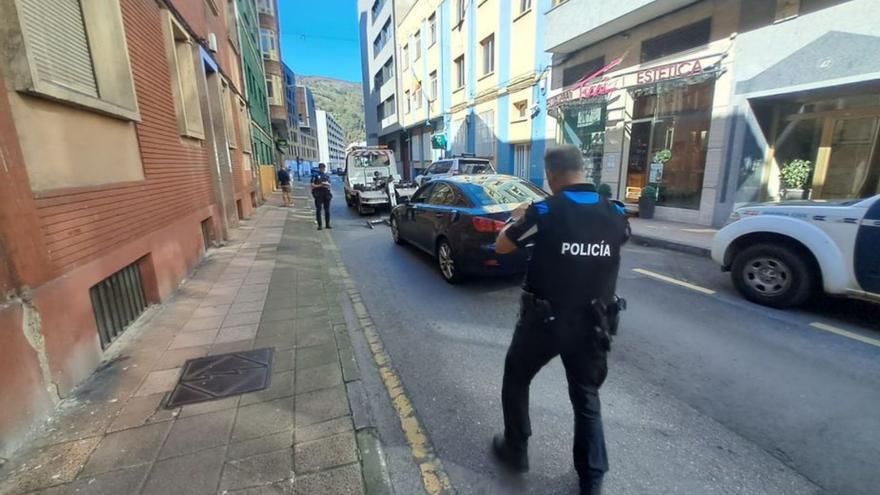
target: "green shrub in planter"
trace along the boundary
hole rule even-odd
[[[657,196],[657,189],[652,186],[647,186],[642,189],[641,196],[639,200],[639,217],[641,218],[650,219],[654,217],[654,214]]]
[[[608,184],[603,183],[598,186],[597,191],[599,195],[607,199],[610,199],[612,195],[612,189],[610,185]]]

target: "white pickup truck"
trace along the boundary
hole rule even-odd
[[[880,195],[868,199],[832,202],[804,201],[762,204],[739,208],[731,215],[731,222],[715,235],[712,250],[712,258],[731,273],[734,285],[745,298],[760,304],[780,308],[801,305],[815,292],[821,289],[827,294],[858,298],[880,302]]]
[[[344,174],[344,183],[345,199],[348,206],[357,208],[358,213],[363,215],[380,207],[388,207],[409,197],[415,192],[416,188],[415,184],[402,180],[398,172],[393,150],[383,147],[357,147],[350,150],[346,157]]]

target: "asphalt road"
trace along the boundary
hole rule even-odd
[[[865,303],[822,299],[805,310],[782,312],[744,302],[730,287],[729,279],[708,259],[642,246],[625,248],[619,291],[631,303],[610,357],[610,374],[601,394],[612,471],[607,475],[607,494],[725,493],[766,494],[800,493],[877,494],[880,478],[880,347],[809,326],[816,322],[880,340],[880,308]],[[458,493],[576,493],[576,478],[570,458],[572,419],[562,367],[557,358],[541,372],[532,384],[531,407],[534,435],[530,444],[531,472],[522,477],[512,476],[493,461],[488,445],[493,434],[501,431],[500,390],[504,357],[515,319],[519,280],[515,278],[476,280],[458,287],[445,284],[428,255],[392,243],[387,227],[366,228],[363,219],[345,207],[340,190],[333,203],[334,225],[333,236],[421,420]],[[397,493],[414,493],[416,473],[406,465],[408,451],[387,404],[375,408]],[[697,288],[682,287],[632,270],[640,269],[696,284]],[[376,379],[368,394],[374,402],[388,401]]]

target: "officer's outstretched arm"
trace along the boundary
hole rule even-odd
[[[512,242],[505,232],[508,230],[509,226],[503,230],[499,234],[496,240],[495,251],[498,254],[507,254],[512,252],[518,249],[517,245]]]
[[[512,212],[512,216],[513,222],[504,227],[497,237],[496,241],[495,250],[497,254],[507,254],[515,251],[523,247],[534,238],[537,233],[537,220],[538,214],[534,205],[523,205]]]

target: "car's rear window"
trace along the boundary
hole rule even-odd
[[[512,177],[484,176],[482,177],[473,177],[457,183],[477,206],[484,206],[504,204],[517,204],[541,200],[546,197],[546,193],[532,184],[520,179]]]
[[[490,162],[484,161],[480,161],[460,160],[459,165],[460,173],[465,174],[485,174],[494,173],[495,171]]]

